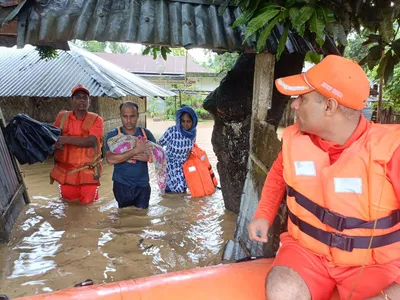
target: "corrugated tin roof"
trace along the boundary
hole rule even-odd
[[[158,66],[160,65],[164,68],[162,72],[163,75],[185,75],[185,68],[186,56],[168,56],[166,61],[161,57],[154,60],[152,56],[148,56],[126,53],[122,54],[114,53],[94,53],[98,56],[117,65],[130,72],[144,74],[159,74]],[[213,72],[196,63],[190,55],[187,56],[187,73],[215,73]]]
[[[26,44],[38,45],[75,39],[86,40],[131,42],[135,43],[167,45],[174,47],[197,48],[205,48],[224,51],[239,51],[255,49],[255,41],[247,41],[243,46],[244,26],[232,29],[231,25],[241,13],[238,7],[228,7],[222,16],[218,12],[220,6],[208,4],[221,2],[216,0],[188,0],[184,1],[156,0],[116,0],[112,1],[96,0],[75,0],[63,1],[49,0],[44,4],[39,4],[21,12],[19,16],[18,38],[19,46]],[[290,33],[286,48],[289,53],[296,52],[305,52],[312,49],[312,45],[297,35]],[[283,30],[282,26],[276,26],[267,42],[266,51],[276,53],[277,45]]]
[[[0,96],[4,97],[11,96],[63,97],[70,97],[72,87],[79,83],[85,85],[90,91],[93,96],[101,96],[117,98],[128,96],[143,96],[150,97],[159,96],[163,97],[176,95],[174,93],[159,87],[154,84],[131,73],[83,49],[79,48],[73,44],[69,42],[70,51],[57,50],[59,55],[56,59],[50,60],[41,60],[38,53],[33,46],[27,46],[23,49],[0,48],[0,90]]]

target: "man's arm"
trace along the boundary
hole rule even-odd
[[[142,154],[146,151],[146,143],[142,142],[143,143],[137,143],[136,147],[128,151],[121,154],[115,154],[110,151],[106,151],[106,159],[108,163],[108,164],[113,165],[125,162],[131,159],[135,159],[133,158],[137,155]]]
[[[285,194],[286,184],[283,178],[283,163],[282,152],[280,152],[277,157],[268,173],[262,192],[261,198],[254,216],[254,218],[262,218],[266,220],[271,224],[272,224],[276,216],[277,212]]]
[[[104,122],[102,118],[98,117],[94,123],[92,127],[89,132],[89,136],[85,138],[79,137],[64,136],[60,136],[56,144],[56,148],[61,149],[63,144],[68,144],[73,145],[84,148],[89,148],[93,147],[93,148],[97,146],[97,142],[98,140],[99,142],[103,135],[104,127]]]
[[[248,224],[248,233],[251,240],[267,243],[268,239],[268,229],[273,222],[283,198],[285,191],[286,184],[283,178],[283,164],[282,153],[280,152],[277,157],[268,173],[262,192],[261,198],[252,221]]]
[[[56,148],[61,148],[59,147],[63,145],[66,144],[74,145],[79,147],[86,148],[96,147],[97,143],[97,137],[92,135],[89,136],[85,138],[79,137],[64,136],[60,136],[56,144]]]

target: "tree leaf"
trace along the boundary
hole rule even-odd
[[[316,35],[316,39],[317,43],[321,46],[324,44],[325,40],[325,36],[324,32],[325,26],[324,21],[320,18],[318,16],[316,10],[309,21],[310,31],[315,33]]]
[[[297,7],[292,7],[289,9],[289,13],[290,19],[292,23],[293,25],[294,23],[297,19],[300,12],[300,9]]]
[[[150,52],[152,48],[151,46],[148,46],[143,50],[142,55],[148,55]]]
[[[232,28],[245,24],[250,20],[257,8],[260,1],[261,0],[255,0],[257,1],[253,1],[251,6],[240,15],[235,21],[232,26]]]
[[[400,39],[398,39],[392,42],[392,49],[399,58],[400,56]]]
[[[335,22],[335,16],[332,10],[324,6],[319,5],[317,9],[317,13],[319,17],[323,17],[325,23],[330,23]]]
[[[248,24],[246,30],[246,32],[243,43],[252,35],[258,30],[272,19],[279,14],[280,10],[274,9],[270,10],[266,10],[262,13],[256,17],[251,20]]]
[[[384,73],[384,80],[385,84],[387,84],[391,81],[393,77],[394,67],[398,62],[398,59],[392,55],[392,51],[390,49],[389,51],[388,51],[390,54]]]
[[[371,34],[367,37],[369,38],[364,42],[363,41],[362,45],[369,45],[375,43],[380,43],[381,41],[381,36],[379,35]]]
[[[382,12],[382,18],[380,22],[379,23],[379,32],[385,42],[390,43],[391,40],[394,36],[393,22],[392,15],[392,10],[383,9]]]
[[[157,49],[155,46],[153,49],[153,58],[154,60],[157,59],[158,54],[157,53]]]
[[[161,48],[161,54],[164,60],[166,61],[167,59],[167,55],[166,48],[167,47],[163,46]]]
[[[300,10],[296,17],[292,22],[293,27],[297,30],[299,28],[309,20],[313,14],[315,10],[315,8],[310,6],[303,6]]]
[[[299,17],[300,13],[300,9],[296,7],[293,7],[289,9],[289,16],[292,23],[294,29],[302,36],[304,36],[305,30],[305,23],[299,26],[300,27],[295,27],[294,25],[296,21]]]
[[[338,24],[338,40],[340,43],[341,44],[345,46],[347,45],[347,37],[346,33],[342,24]]]
[[[277,47],[277,52],[276,56],[278,61],[280,60],[281,55],[283,52],[285,48],[287,39],[288,37],[289,30],[289,26],[285,26],[284,30],[279,41],[278,48]]]
[[[257,41],[257,52],[259,53],[263,51],[264,50],[267,38],[270,36],[272,30],[279,21],[279,16],[277,16],[269,22],[265,29],[262,31]]]
[[[306,27],[306,23],[304,23],[304,24],[299,27],[301,28],[298,28],[298,33],[302,36],[304,36]]]
[[[315,64],[318,64],[322,59],[322,55],[319,54],[313,51],[309,51],[306,53],[305,60]]]
[[[387,51],[380,62],[379,66],[377,70],[377,78],[380,78],[385,76],[385,74],[387,74],[386,68],[388,64],[392,57],[392,51],[390,50],[388,51]]]
[[[368,50],[367,60],[368,66],[368,68],[371,70],[378,64],[382,57],[382,49],[380,45],[377,45],[372,47]]]
[[[328,23],[325,28],[329,35],[333,37],[334,41],[338,42],[339,28],[338,24],[336,23]]]

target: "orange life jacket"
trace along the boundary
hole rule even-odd
[[[183,169],[185,178],[192,197],[200,197],[213,194],[216,190],[218,183],[207,156],[206,152],[199,148],[196,142],[190,152],[189,157],[183,165]]]
[[[314,144],[308,136],[301,133],[297,125],[286,128],[283,134],[283,168],[284,178],[287,185],[287,203],[289,210],[288,230],[290,235],[306,248],[319,255],[325,256],[333,265],[342,266],[369,264],[384,264],[394,260],[400,258],[400,199],[396,198],[392,185],[386,176],[386,166],[395,151],[400,144],[400,126],[396,125],[372,124],[370,128],[356,141],[342,153],[339,159],[331,165],[329,155]]]
[[[67,144],[63,145],[64,149],[62,150],[55,150],[54,155],[55,164],[50,175],[52,184],[54,180],[62,184],[72,185],[76,186],[86,184],[99,184],[100,176],[102,172],[101,156],[102,138],[97,144],[95,148],[85,148]],[[62,130],[62,136],[72,136],[68,131],[68,124],[72,111],[61,111],[58,115],[54,124],[54,125]],[[88,112],[83,122],[81,135],[72,135],[84,138],[89,137],[89,131],[99,116],[94,113]]]

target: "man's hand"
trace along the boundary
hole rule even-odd
[[[254,241],[262,242],[267,243],[268,241],[268,235],[269,223],[268,221],[264,219],[258,218],[259,219],[254,219],[249,223],[248,227],[248,231],[250,239]]]
[[[149,155],[144,153],[139,153],[141,154],[137,154],[133,156],[132,157],[131,159],[133,160],[145,162],[148,162],[149,158]]]
[[[136,149],[136,154],[138,154],[145,153],[147,148],[147,142],[145,141],[138,141],[135,148],[133,149]]]
[[[56,143],[55,144],[55,149],[60,150],[64,150],[63,144],[64,145],[66,143],[65,138],[65,136],[59,136],[59,137]]]

